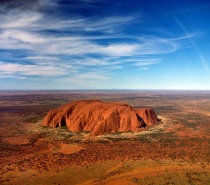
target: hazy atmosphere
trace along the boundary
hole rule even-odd
[[[159,1],[151,0],[122,0],[116,1],[108,0],[0,0],[0,89],[24,89],[28,90],[35,89],[136,89],[181,89],[210,90],[210,20],[210,2],[206,0],[194,0],[190,1],[184,0]]]

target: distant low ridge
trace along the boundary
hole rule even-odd
[[[69,131],[76,132],[82,131],[86,131],[90,132],[90,134],[94,136],[117,132],[137,132],[142,127],[155,125],[159,121],[153,109],[144,108],[136,109],[127,104],[122,103],[110,102],[104,102],[97,100],[80,100],[82,101],[77,101],[69,103],[58,108],[50,111],[44,119],[41,125],[42,126],[56,127],[67,126]]]

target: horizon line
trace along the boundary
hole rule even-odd
[[[1,90],[0,91],[210,91],[210,89],[3,89]]]

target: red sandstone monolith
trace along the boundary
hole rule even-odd
[[[156,124],[158,120],[156,115],[154,111],[150,109],[133,109],[130,105],[122,103],[107,102],[103,102],[98,100],[82,100],[80,101],[76,101],[62,106],[56,109],[50,111],[44,119],[41,126],[47,126],[54,127],[67,126],[69,131],[76,132],[82,131],[86,131],[90,132],[94,136],[100,135],[117,132],[131,132],[129,131],[137,132],[141,127],[150,126]]]

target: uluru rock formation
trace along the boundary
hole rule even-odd
[[[75,132],[84,131],[89,131],[92,135],[96,136],[116,132],[127,132],[131,131],[135,132],[139,130],[139,128],[144,127],[148,125],[150,126],[155,124],[159,121],[155,113],[152,109],[133,109],[130,105],[121,103],[108,102],[104,102],[97,100],[82,100],[80,101],[76,101],[62,106],[56,109],[50,111],[44,119],[41,126],[47,126],[54,127],[67,126],[69,131]]]

